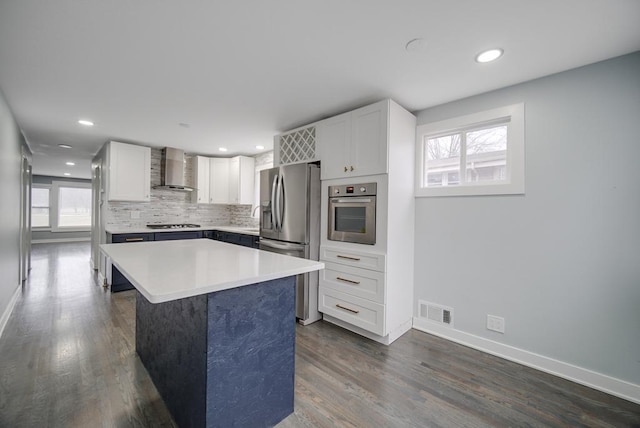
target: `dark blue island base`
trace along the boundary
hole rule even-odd
[[[179,427],[272,427],[294,411],[295,343],[295,288],[294,277],[289,277],[153,305],[138,291],[136,303],[136,350],[161,396]]]

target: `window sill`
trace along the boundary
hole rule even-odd
[[[52,228],[49,230],[53,233],[75,232],[91,232],[91,228],[90,227],[88,228]]]
[[[475,196],[516,195],[520,195],[525,193],[523,183],[508,183],[504,184],[490,184],[474,185],[419,188],[416,191],[415,197],[446,197]]]

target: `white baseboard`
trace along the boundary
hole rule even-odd
[[[7,324],[11,314],[19,297],[21,294],[22,286],[18,285],[13,294],[5,310],[0,319],[0,337],[1,337]]]
[[[326,314],[324,314],[322,318],[326,321],[368,338],[384,345],[389,345],[412,328],[412,320],[410,319],[395,329],[386,336],[380,336],[358,327]]]
[[[102,286],[107,286],[105,285],[106,281],[106,277],[103,274],[99,272],[98,275],[98,284]]]
[[[77,238],[66,238],[44,239],[40,239],[32,240],[31,242],[32,244],[55,243],[79,242],[84,242],[89,241],[92,239],[89,237],[79,237]]]
[[[636,403],[640,404],[640,386],[577,366],[528,351],[507,345],[447,327],[442,326],[420,318],[413,317],[413,328],[508,360],[551,374]]]

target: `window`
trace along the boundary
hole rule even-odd
[[[524,194],[524,104],[519,104],[430,124],[418,126],[418,140],[416,154],[417,165],[416,196],[452,196],[473,195]]]
[[[36,185],[35,183],[32,188],[31,207],[32,208],[31,219],[33,228],[50,228],[50,186]]]
[[[50,228],[52,232],[81,231],[88,231],[91,227],[91,212],[92,194],[91,183],[57,181],[53,181],[51,185],[39,184],[33,184],[32,191],[32,228]]]
[[[53,197],[53,207],[55,207],[55,218],[52,224],[52,231],[69,231],[90,230],[91,224],[91,213],[92,191],[90,183],[65,182],[53,181],[52,185]]]

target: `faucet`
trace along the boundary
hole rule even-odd
[[[256,206],[253,210],[251,216],[252,218],[255,217],[256,210],[261,207],[259,206],[261,205],[256,205]]]

